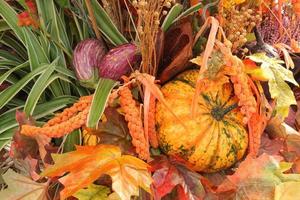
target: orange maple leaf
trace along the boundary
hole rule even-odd
[[[139,187],[143,188],[145,191],[150,192],[150,186],[152,182],[151,174],[148,171],[148,164],[141,160],[135,157],[127,155],[121,155],[121,151],[118,147],[111,145],[99,145],[97,146],[77,146],[75,151],[63,154],[56,154],[52,155],[55,164],[49,167],[41,174],[42,176],[55,177],[60,176],[67,172],[70,172],[68,174],[60,178],[59,181],[64,185],[64,189],[60,192],[61,200],[71,196],[79,190],[86,187],[91,184],[102,175],[106,174],[112,177],[112,189],[119,195],[122,200],[128,200],[131,196],[135,196],[139,194]]]

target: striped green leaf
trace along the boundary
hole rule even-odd
[[[37,3],[38,10],[42,17],[42,25],[45,30],[46,30],[46,26],[50,26],[49,29],[49,37],[53,40],[60,44],[67,50],[68,54],[71,54],[72,50],[68,36],[66,30],[66,24],[64,24],[60,14],[56,8],[56,7],[53,0],[38,0]]]
[[[2,139],[4,140],[0,140],[0,152],[10,141],[10,139]]]
[[[39,75],[42,73],[46,70],[48,66],[46,65],[43,66],[38,68],[29,73],[19,81],[5,90],[0,93],[0,109],[4,107],[6,103],[10,101],[18,92],[22,90],[23,86],[24,87],[33,79],[38,75]]]
[[[164,32],[166,32],[173,23],[176,17],[178,17],[181,12],[182,12],[183,6],[180,4],[175,4],[171,9],[165,19],[161,27]]]
[[[76,97],[70,96],[63,96],[61,97],[55,98],[48,102],[43,103],[36,106],[36,108],[33,113],[33,118],[36,120],[43,118],[47,116],[51,116],[56,112],[64,108],[69,105],[74,103],[77,99]],[[19,126],[15,118],[15,114],[16,110],[23,110],[23,106],[16,108],[14,108],[1,115],[0,116],[0,140],[7,138],[7,131],[8,131]],[[8,136],[11,137],[12,135]]]
[[[67,152],[74,151],[75,149],[75,145],[80,145],[81,143],[81,132],[80,130],[76,130],[66,136],[66,139],[63,146],[63,152]]]
[[[24,61],[28,59],[28,57],[26,49],[20,41],[14,37],[10,35],[6,35],[6,34],[0,39],[0,43],[1,43],[9,47],[15,51]]]
[[[117,84],[116,82],[110,79],[106,79],[100,78],[96,89],[93,98],[92,103],[88,117],[87,122],[87,127],[96,129],[98,126],[99,121],[105,109],[106,104],[110,94],[112,90]]]
[[[94,10],[95,17],[98,25],[99,26],[101,31],[110,42],[115,45],[120,45],[128,42],[126,39],[119,31],[112,21],[103,8],[99,3],[97,0],[91,0],[92,5]]]
[[[41,94],[45,91],[48,85],[47,86],[47,82],[50,76],[51,76],[55,69],[55,65],[51,64],[52,65],[48,65],[48,67],[39,77],[33,86],[32,89],[29,94],[25,104],[24,111],[25,112],[27,116],[31,116],[39,99],[40,99]]]
[[[42,64],[48,64],[49,62],[49,60],[44,50],[40,44],[37,38],[32,32],[24,30],[26,45],[28,53],[31,70],[33,70],[37,68]]]
[[[9,25],[14,32],[23,44],[25,44],[25,38],[24,34],[22,30],[23,29],[19,27],[17,23],[17,14],[14,10],[6,1],[2,0],[0,0],[0,14],[8,25]]]
[[[4,32],[5,31],[10,30],[10,29],[9,25],[4,21],[6,20],[0,19],[0,32]]]
[[[203,5],[202,3],[199,3],[189,8],[180,14],[173,22],[175,22],[187,16],[199,11],[201,7],[202,9]]]
[[[8,60],[0,60],[0,66],[15,66],[19,64],[19,63],[14,61]]]
[[[8,52],[10,51],[0,49],[0,59],[2,59],[11,60],[16,62],[20,64],[21,62],[22,64],[22,60],[17,56],[10,53],[12,52]]]
[[[12,68],[6,72],[2,75],[0,77],[0,85],[5,81],[6,81],[9,76],[16,71],[25,67],[27,67],[30,65],[28,64],[30,63],[26,62],[22,64],[13,68]]]
[[[77,79],[74,72],[68,69],[69,68],[65,68],[58,66],[57,65],[56,70],[57,72],[66,76],[72,79],[78,80]]]

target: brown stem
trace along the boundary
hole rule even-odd
[[[91,1],[89,0],[85,0],[85,1],[88,11],[92,25],[93,28],[96,35],[97,39],[101,39],[101,34],[97,26],[96,20],[95,17],[91,3]]]

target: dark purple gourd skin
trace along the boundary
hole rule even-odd
[[[98,75],[98,68],[100,65],[102,59],[106,53],[107,51],[104,44],[99,40],[95,39],[86,39],[77,44],[77,45],[74,51],[73,58],[73,65],[77,78],[83,86],[91,88],[94,88],[97,83],[99,78]]]
[[[121,76],[126,75],[128,75],[132,70],[134,64],[139,60],[139,56],[137,55],[138,51],[138,49],[136,45],[129,43],[130,44],[125,44],[112,49],[104,56],[99,66],[99,76],[103,78],[107,78],[115,80],[120,80]]]

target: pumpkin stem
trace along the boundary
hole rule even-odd
[[[221,107],[216,107],[212,109],[211,114],[217,121],[221,121],[227,113],[228,113],[239,106],[238,105],[237,103],[234,104],[229,106],[225,108]]]

